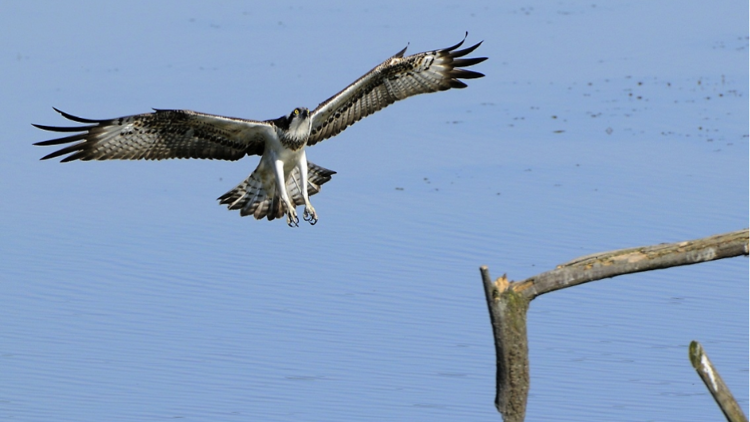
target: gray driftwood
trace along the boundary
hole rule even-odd
[[[692,264],[737,256],[748,255],[748,229],[688,241],[616,250],[584,256],[558,266],[553,270],[516,282],[509,281],[505,276],[493,281],[486,266],[480,268],[495,340],[497,371],[495,404],[505,422],[519,422],[524,420],[529,384],[528,344],[526,326],[526,314],[531,300],[540,295],[571,286],[626,274]]]
[[[710,360],[700,344],[696,341],[691,341],[689,348],[689,358],[692,365],[708,389],[729,422],[749,422],[729,389]]]

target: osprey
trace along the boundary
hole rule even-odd
[[[47,131],[79,133],[33,144],[44,146],[74,143],[41,158],[48,159],[68,154],[61,162],[77,160],[198,158],[209,159],[238,160],[247,155],[261,155],[260,163],[252,174],[233,189],[217,199],[231,210],[239,210],[241,215],[272,220],[285,214],[288,226],[297,226],[299,221],[295,207],[304,204],[303,219],[314,225],[319,219],[309,199],[336,173],[307,161],[305,148],[338,134],[357,121],[397,101],[414,95],[467,87],[460,79],[480,78],[484,74],[460,68],[478,64],[487,58],[462,58],[479,47],[480,43],[458,51],[464,40],[451,47],[404,57],[406,47],[364,75],[343,90],[317,106],[312,112],[303,107],[295,108],[290,114],[271,120],[260,121],[214,115],[185,110],[157,110],[153,112],[104,120],[94,120],[77,117],[56,109],[65,118],[86,125],[73,127],[33,125]]]

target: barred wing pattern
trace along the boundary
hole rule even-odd
[[[405,48],[366,74],[337,94],[320,104],[312,113],[312,126],[310,138],[307,144],[309,146],[336,135],[363,118],[378,111],[395,102],[417,94],[436,92],[456,88],[464,88],[468,85],[458,79],[481,78],[484,74],[460,68],[471,66],[484,61],[486,57],[460,59],[480,46],[481,42],[462,50],[456,50],[464,43],[465,38],[460,43],[444,49],[420,53],[404,57]]]
[[[67,119],[87,125],[75,127],[65,127],[33,125],[41,129],[58,132],[84,132],[65,137],[36,143],[41,146],[58,145],[73,143],[42,158],[47,159],[69,154],[60,161],[65,162],[75,160],[142,159],[155,160],[174,158],[191,158],[237,160],[247,155],[259,155],[263,153],[266,137],[275,135],[273,126],[269,123],[200,113],[187,110],[158,110],[154,112],[105,120],[94,120],[77,117],[55,109]]]

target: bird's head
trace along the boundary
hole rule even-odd
[[[289,123],[291,123],[298,119],[304,120],[310,117],[310,110],[307,109],[307,107],[297,107],[290,113],[289,114]]]
[[[289,137],[297,139],[302,139],[306,140],[310,133],[311,125],[310,113],[308,109],[303,107],[298,107],[291,112],[287,118],[288,126],[288,131]]]
[[[308,109],[304,107],[297,107],[289,114],[288,118],[290,126],[299,121],[300,122],[308,119],[310,114]]]

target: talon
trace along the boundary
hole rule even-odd
[[[287,215],[287,222],[289,227],[298,227],[299,219],[296,213],[289,212]]]
[[[311,206],[309,211],[307,207],[306,207],[303,214],[303,219],[308,222],[312,225],[316,224],[318,220],[317,215],[315,211]]]

